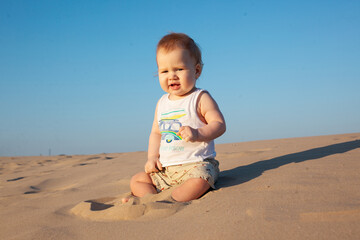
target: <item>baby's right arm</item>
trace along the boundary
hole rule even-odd
[[[148,159],[145,165],[145,171],[146,173],[157,172],[160,170],[162,170],[162,166],[159,160],[159,151],[161,138],[161,134],[158,126],[157,119],[157,107],[156,107],[154,120],[153,123],[151,133],[149,138],[148,153]]]
[[[149,139],[148,154],[148,159],[145,165],[145,172],[148,173],[157,172],[160,170],[162,170],[162,168],[161,164],[159,160],[159,150],[161,137],[162,136],[155,133],[151,132]]]

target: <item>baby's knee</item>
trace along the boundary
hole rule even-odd
[[[190,179],[187,181],[191,182],[192,187],[198,189],[206,189],[210,188],[210,186],[208,182],[202,178],[192,178],[194,179]]]
[[[196,199],[200,197],[205,193],[207,192],[210,187],[209,183],[205,180],[201,178],[191,178],[193,179],[189,179],[179,187],[173,190],[172,195],[173,199],[177,201],[183,202],[190,201]]]
[[[137,182],[148,182],[149,180],[150,179],[151,179],[149,175],[145,172],[140,172],[136,174],[131,178],[130,182],[130,186],[131,185]]]

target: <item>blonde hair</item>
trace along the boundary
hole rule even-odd
[[[169,34],[164,36],[158,43],[156,52],[157,54],[160,49],[167,51],[165,52],[168,52],[180,47],[189,51],[191,58],[192,56],[195,60],[196,64],[200,64],[201,68],[203,65],[201,54],[201,51],[199,47],[194,40],[187,35],[183,33],[171,33]]]

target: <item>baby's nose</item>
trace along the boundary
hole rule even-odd
[[[175,71],[171,71],[173,72],[170,72],[170,77],[168,78],[173,79],[178,79],[178,77]]]

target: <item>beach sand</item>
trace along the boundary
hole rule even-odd
[[[177,203],[170,199],[171,190],[165,191],[157,195],[149,195],[141,199],[133,198],[126,204],[121,204],[121,197],[130,195],[129,183],[131,176],[142,170],[146,159],[147,152],[113,153],[90,155],[19,157],[0,157],[0,239],[253,239],[360,239],[360,133],[260,141],[216,145],[221,172],[216,190],[210,191],[201,198],[188,203]]]

